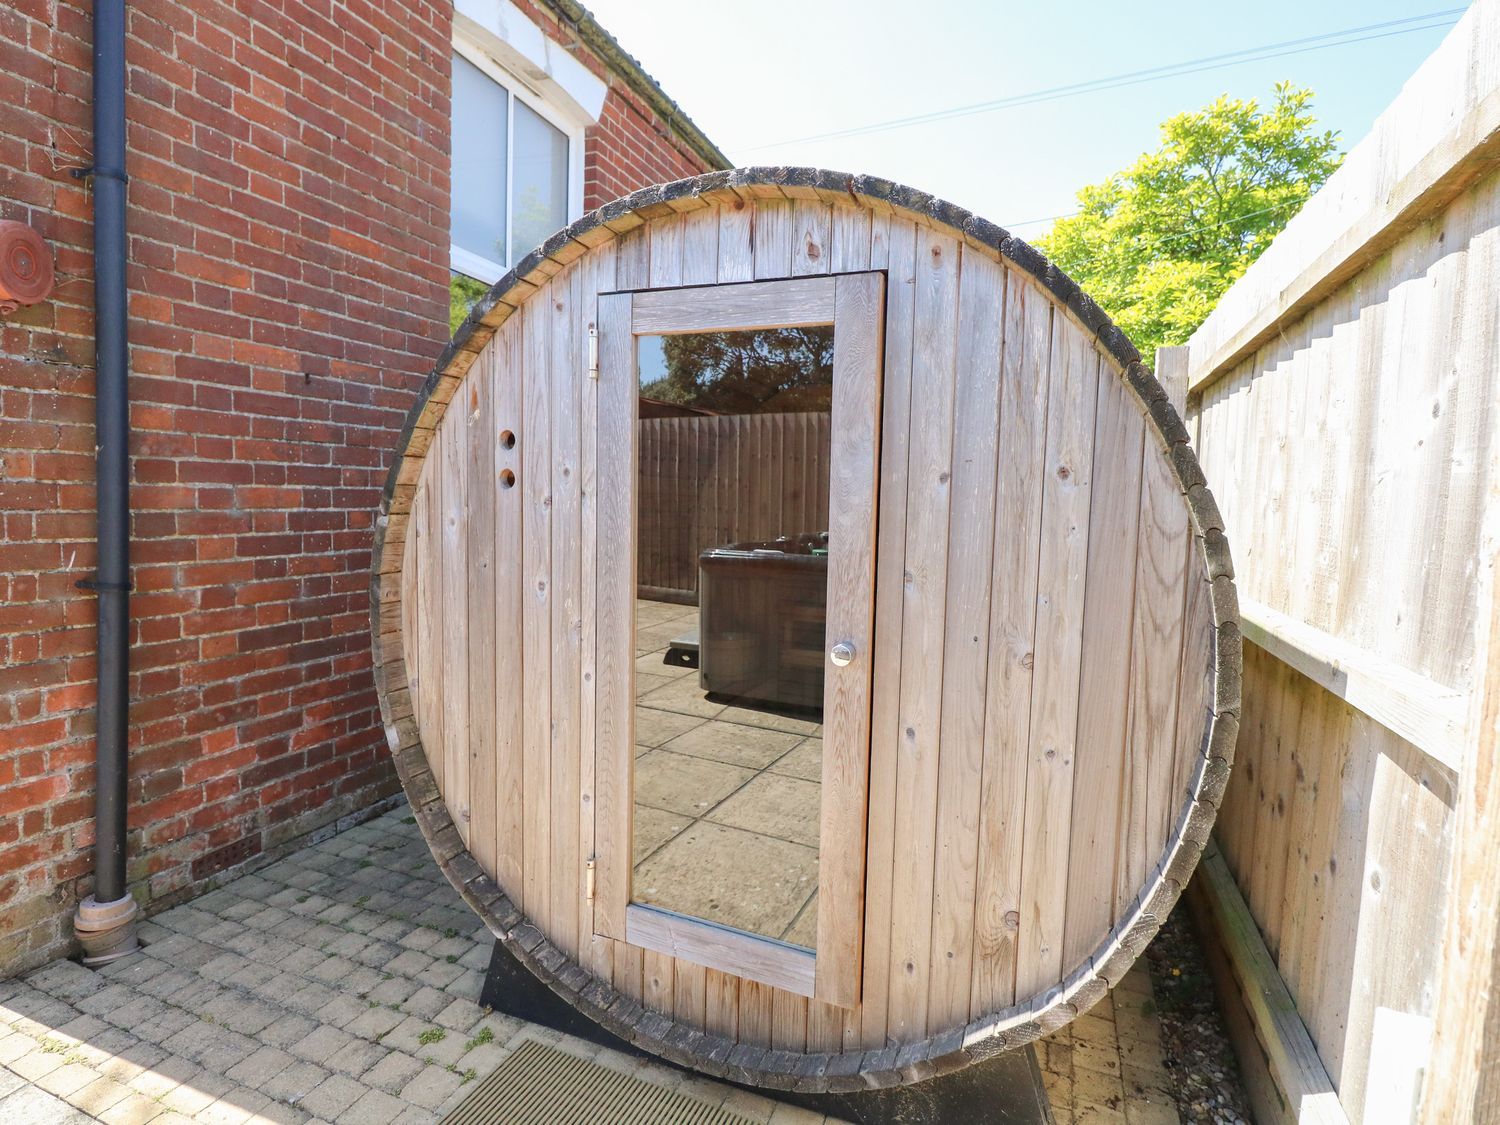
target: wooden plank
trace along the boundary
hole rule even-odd
[[[740,978],[735,974],[712,969],[707,971],[705,979],[706,996],[704,1026],[711,1033],[734,1039],[739,1036]]]
[[[846,666],[827,665],[824,673],[823,738],[817,943],[817,999],[846,1009],[857,1004],[860,987],[873,659],[876,514],[878,501],[881,395],[881,342],[884,332],[884,277],[868,273],[838,277],[831,431],[831,463],[826,635],[828,644],[848,643],[856,658]]]
[[[1451,769],[1459,769],[1464,753],[1467,694],[1437,683],[1381,657],[1248,599],[1242,599],[1240,606],[1244,638],[1272,654]]]
[[[901,840],[893,865],[892,900],[902,905],[893,917],[887,1034],[893,1042],[911,1042],[927,1034],[936,816],[938,790],[947,568],[947,542],[951,489],[960,253],[958,241],[921,229],[917,241],[913,352],[922,358],[923,393],[911,397],[906,535],[902,613],[899,748],[895,820]]]
[[[454,822],[466,846],[470,839],[469,743],[470,737],[467,667],[469,618],[467,607],[468,587],[467,495],[466,478],[468,427],[462,404],[446,414],[440,471],[444,480],[441,491],[441,594],[444,610],[444,625],[440,644],[441,658],[445,666],[442,698],[444,741],[443,791]]]
[[[717,280],[721,282],[744,282],[754,279],[754,231],[755,207],[744,200],[737,200],[720,207],[718,211],[719,222]]]
[[[758,279],[784,278],[790,276],[794,222],[792,200],[761,199],[757,201],[754,217],[753,239],[754,251],[754,277]]]
[[[626,906],[629,900],[632,845],[633,670],[635,655],[635,552],[608,549],[608,545],[630,542],[635,526],[636,361],[634,340],[630,328],[630,294],[606,294],[599,296],[598,477],[596,633],[596,873],[595,928],[601,934],[626,941]]]
[[[806,997],[813,993],[815,955],[802,948],[652,906],[631,903],[626,910],[627,941],[648,951],[647,966],[651,966],[650,952],[735,974],[744,981],[754,981]],[[671,1012],[670,975],[667,979],[667,1012]]]
[[[649,284],[654,287],[680,284],[683,244],[683,218],[679,214],[653,220],[646,227],[650,243],[649,266]]]
[[[1132,636],[1128,730],[1122,785],[1123,793],[1115,900],[1116,916],[1135,898],[1163,851],[1172,822],[1180,812],[1180,797],[1173,788],[1172,765],[1176,748],[1177,696],[1189,551],[1195,547],[1186,506],[1168,461],[1152,439],[1144,442]],[[1157,374],[1175,404],[1181,405],[1186,385],[1186,349],[1158,349]]]
[[[834,273],[863,271],[872,268],[871,257],[871,214],[867,209],[847,206],[835,206],[832,211],[831,238],[831,250],[829,256],[829,270]]]
[[[678,284],[691,285],[708,285],[718,280],[719,262],[719,234],[721,218],[718,208],[708,207],[682,216],[682,264]]]
[[[442,455],[430,452],[413,505],[411,520],[416,542],[416,561],[412,579],[412,591],[417,606],[415,643],[417,678],[409,675],[414,713],[422,739],[426,756],[440,790],[442,761],[441,700],[442,664],[438,647],[442,632],[442,618],[437,571],[439,559],[436,510],[439,505],[437,477]],[[434,438],[433,449],[438,447],[441,438]]]
[[[668,954],[651,949],[643,949],[641,955],[641,1002],[647,1007],[668,1016],[673,1015],[675,998],[674,981],[675,959]],[[631,940],[631,945],[642,945],[639,941]]]
[[[579,853],[585,864],[578,911],[581,964],[602,980],[612,980],[614,940],[597,935],[594,920],[594,886],[590,874],[597,860],[595,813],[596,804],[597,666],[598,492],[597,444],[599,415],[597,379],[585,378],[581,381],[580,438],[580,493],[581,657],[579,819]],[[598,293],[613,288],[617,270],[612,243],[596,249],[580,268],[585,271],[580,306],[582,325],[581,354],[588,355],[590,335],[598,343]]]
[[[1436,1028],[1429,1073],[1422,1096],[1421,1121],[1428,1125],[1457,1121],[1493,1120],[1500,1111],[1500,1091],[1497,1087],[1497,1046],[1500,1042],[1500,785],[1500,600],[1493,592],[1495,556],[1486,559],[1485,588],[1481,596],[1485,623],[1481,644],[1484,674],[1476,692],[1472,724],[1478,739],[1457,802],[1456,846],[1447,885],[1448,900],[1442,945],[1441,973],[1435,1015]]]
[[[830,273],[832,208],[827,204],[814,200],[797,200],[793,202],[792,221],[793,225],[791,272],[792,276],[806,276]]]
[[[521,317],[513,317],[490,346],[494,350],[495,476],[493,482],[495,513],[494,673],[495,713],[497,881],[521,909],[525,909],[524,850],[525,830],[525,689],[523,603],[524,570],[523,541],[525,494],[520,486],[527,435],[524,416],[525,372]]]
[[[492,626],[495,620],[495,459],[497,440],[494,405],[495,349],[491,345],[471,368],[461,393],[466,396],[467,414],[467,533],[469,643],[467,657],[470,728],[468,749],[472,824],[469,849],[482,868],[493,877],[497,871],[497,786],[495,665],[497,645]]]
[[[580,272],[571,268],[552,280],[546,310],[551,321],[547,379],[550,385],[551,595],[551,730],[550,895],[548,927],[559,947],[576,958],[579,952],[579,888],[585,883],[585,860],[579,853],[580,723],[582,655],[581,583],[582,499],[580,488],[582,385],[588,379],[584,340],[579,332]]]
[[[800,1053],[806,1050],[807,1042],[808,998],[776,988],[772,997],[772,1031],[771,1044],[773,1049]]]
[[[1287,1109],[1272,1120],[1347,1125],[1348,1120],[1318,1053],[1233,881],[1216,850],[1211,844],[1200,862],[1197,876],[1189,886],[1189,899],[1199,920],[1214,936],[1214,945],[1225,954],[1237,985],[1237,998],[1248,1012],[1257,1040],[1268,1058],[1270,1071]],[[1236,997],[1223,997],[1225,1003],[1233,1002]]]
[[[1035,653],[1027,777],[1016,994],[1031,996],[1061,982],[1068,862],[1083,633],[1084,587],[1087,563],[1094,421],[1100,365],[1099,355],[1070,321],[1054,316],[1049,371],[1047,450],[1043,480],[1043,528],[1038,572]]]
[[[870,798],[868,827],[864,969],[858,1042],[865,1047],[885,1046],[891,931],[894,910],[891,895],[897,833],[895,800],[897,766],[899,755],[902,602],[907,502],[909,428],[913,365],[913,307],[915,267],[915,227],[908,221],[889,222],[888,276],[877,557],[882,561],[876,576],[876,647],[874,652]]]
[[[552,705],[551,676],[552,577],[550,384],[547,377],[550,346],[549,292],[545,289],[517,314],[522,320],[522,363],[525,374],[524,428],[526,436],[518,485],[523,494],[522,539],[524,584],[522,610],[525,705],[523,709],[523,769],[524,815],[523,874],[525,900],[534,919],[546,924],[541,915],[550,902],[552,882],[551,851],[552,773],[551,750]]]
[[[960,280],[951,507],[947,548],[948,562],[938,769],[933,910],[927,1031],[932,1034],[968,1022],[972,982],[981,788],[975,781],[983,776],[985,741],[985,706],[990,636],[992,555],[994,550],[1005,272],[999,263],[975,253],[964,253]]]
[[[1123,860],[1120,841],[1131,684],[1136,567],[1138,557],[1144,441],[1143,414],[1115,372],[1103,367],[1098,382],[1082,628],[1082,648],[1067,876],[1062,965],[1066,970],[1081,963],[1116,921],[1117,879]],[[1175,685],[1168,683],[1161,688],[1166,699],[1175,706]]]
[[[443,479],[444,448],[450,440],[441,428],[435,436],[430,454],[435,468],[427,486],[429,492],[427,513],[428,523],[426,546],[429,555],[423,584],[425,600],[431,620],[424,663],[429,669],[427,684],[429,692],[427,723],[431,733],[424,727],[423,734],[429,765],[433,768],[435,782],[448,800],[444,788],[447,756],[445,745],[447,738],[444,726],[445,707],[444,702],[446,673],[444,655],[446,638],[443,590]]]
[[[406,670],[407,685],[412,701],[413,715],[420,715],[419,687],[421,654],[418,647],[419,625],[417,574],[419,563],[419,529],[421,525],[415,509],[422,492],[418,489],[407,517],[408,521],[401,543],[401,568],[398,582],[395,587],[400,597],[400,658]],[[386,596],[392,584],[388,571],[382,585],[382,598]]]
[[[767,1048],[771,1047],[773,1018],[773,996],[775,990],[768,985],[746,979],[741,982],[739,993],[740,997],[738,1019],[740,1043]]]
[[[981,779],[974,942],[970,1014],[972,1018],[1007,1007],[1015,1001],[1023,834],[1034,664],[1038,566],[1041,547],[1043,483],[1048,403],[1047,379],[1054,312],[1045,294],[1015,271],[1007,271],[1001,380],[1001,404],[985,706],[984,761]]]
[[[779,281],[647,291],[636,294],[632,329],[639,335],[751,330],[765,328],[832,324],[834,317],[834,278],[806,278],[793,281]],[[680,278],[681,274],[662,275],[653,270],[653,279],[666,275]]]

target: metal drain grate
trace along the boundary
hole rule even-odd
[[[754,1125],[748,1118],[559,1050],[534,1040],[523,1042],[444,1119],[440,1125]]]

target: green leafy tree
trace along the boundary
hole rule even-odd
[[[833,332],[829,326],[679,335],[664,339],[665,376],[642,385],[641,394],[649,399],[728,414],[819,411],[830,410],[832,386]]]
[[[454,333],[467,316],[470,310],[485,294],[489,287],[482,282],[461,274],[453,273],[450,278],[450,334]]]
[[[1078,192],[1079,213],[1059,221],[1038,245],[1100,304],[1149,360],[1157,346],[1184,342],[1207,316],[1221,295],[1251,264],[1302,205],[1327,180],[1342,160],[1334,131],[1317,131],[1311,111],[1312,91],[1277,84],[1272,105],[1263,109],[1256,101],[1222,97],[1199,110],[1176,115],[1161,125],[1162,147],[1119,172]]]

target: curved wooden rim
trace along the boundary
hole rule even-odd
[[[1242,663],[1240,622],[1232,565],[1221,516],[1203,477],[1185,427],[1154,375],[1124,335],[1079,287],[1035,249],[992,223],[930,195],[880,179],[805,168],[774,167],[712,173],[642,190],[589,213],[527,256],[476,305],[436,364],[410,410],[385,487],[375,533],[371,602],[377,695],[394,762],[418,824],[447,878],[511,953],[576,1008],[625,1040],[681,1065],[736,1082],[802,1092],[846,1092],[915,1082],[942,1075],[1034,1040],[1080,1015],[1120,981],[1176,902],[1208,839],[1228,776],[1238,730]],[[400,576],[406,524],[421,465],[435,428],[469,368],[503,321],[547,280],[593,248],[659,215],[696,208],[709,193],[717,199],[817,198],[901,213],[1025,271],[1044,287],[1119,365],[1183,491],[1210,584],[1215,630],[1213,708],[1191,787],[1167,845],[1141,892],[1108,937],[1055,987],[1030,1000],[907,1046],[839,1052],[792,1052],[755,1047],[690,1028],[631,999],[584,970],[529,921],[466,849],[441,797],[413,717],[400,637]]]

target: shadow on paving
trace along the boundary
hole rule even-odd
[[[525,1038],[559,1042],[562,1037],[479,1007],[477,1002],[492,938],[442,877],[405,806],[155,917],[142,927],[144,951],[95,973],[64,960],[0,984],[0,1118],[7,1125],[98,1120],[114,1125],[268,1122],[289,1125],[315,1121],[412,1125],[435,1122]],[[621,1067],[765,1121],[774,1107],[770,1101],[610,1053]],[[570,1038],[564,1045],[588,1057],[600,1057],[600,1049]]]

